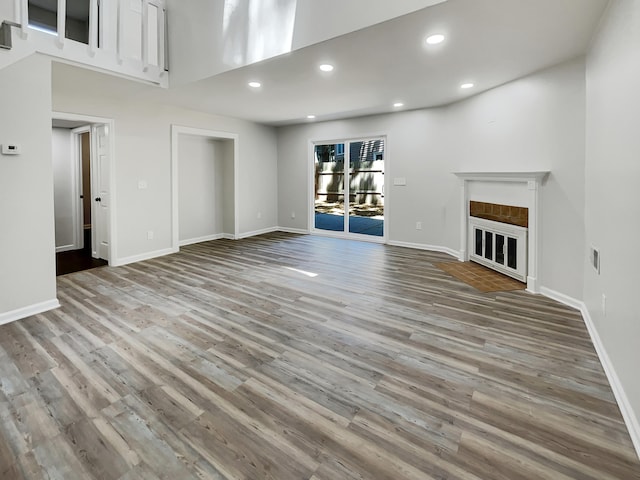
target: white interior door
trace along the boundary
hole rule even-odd
[[[110,214],[110,207],[109,170],[110,161],[109,136],[109,127],[103,124],[93,126],[92,142],[93,142],[95,155],[92,156],[92,165],[91,169],[92,181],[92,193],[93,197],[92,220],[93,227],[92,234],[92,257],[99,258],[109,261]]]

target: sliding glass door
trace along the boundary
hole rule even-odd
[[[315,198],[314,205],[316,229],[334,231],[345,231],[345,197],[344,193],[345,183],[345,158],[344,143],[324,144],[315,146]]]
[[[384,139],[378,139],[357,140],[338,143],[323,143],[314,145],[314,226],[315,230],[367,236],[384,237]]]

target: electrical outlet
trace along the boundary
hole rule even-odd
[[[601,304],[602,310],[603,315],[606,316],[606,295],[604,294],[602,294]]]
[[[416,230],[421,230],[422,228],[422,222],[418,221],[417,223],[416,221]]]
[[[262,218],[261,217],[261,213],[262,212],[258,211],[257,216],[258,219]]]
[[[147,233],[147,238],[148,240],[152,240],[154,237],[154,232],[150,230]]]
[[[291,219],[295,219],[296,216],[294,211],[292,211],[291,214]]]

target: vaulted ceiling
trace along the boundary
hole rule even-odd
[[[273,125],[281,125],[375,114],[402,109],[418,109],[448,104],[586,53],[592,36],[608,4],[607,0],[450,0],[258,62],[230,69],[196,82],[173,86],[167,90],[143,88],[139,85],[131,88],[131,95],[145,95],[161,101],[211,113],[233,116]],[[424,41],[430,34],[443,34],[444,42],[430,46]],[[333,64],[332,72],[320,72],[319,64]],[[248,87],[250,81],[260,82],[260,88]],[[461,89],[462,83],[473,83],[473,88]],[[118,86],[118,92],[126,96],[127,88]],[[84,88],[80,83],[68,88]]]

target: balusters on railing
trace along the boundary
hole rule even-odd
[[[21,34],[23,39],[27,39],[28,15],[28,0],[16,0],[16,12],[20,12],[19,18],[17,23],[20,23],[21,27]]]
[[[124,47],[124,16],[125,12],[122,4],[122,0],[115,0],[117,3],[117,12],[116,14],[117,18],[116,22],[117,26],[116,37],[116,52],[117,60],[118,64],[122,64],[124,57],[123,53]]]
[[[66,34],[66,0],[58,0],[57,21],[57,31],[58,35],[57,42],[61,49],[64,45]]]
[[[99,20],[98,13],[98,0],[90,0],[89,11],[89,36],[88,40],[89,52],[90,56],[94,57],[98,45],[98,41],[97,37],[98,31],[98,24]]]
[[[148,71],[149,67],[149,20],[149,0],[142,0],[141,25],[141,58],[144,72]]]
[[[90,57],[101,56],[100,49],[105,48],[110,49],[118,65],[125,65],[129,70],[139,58],[143,72],[147,73],[158,68],[160,75],[164,75],[167,65],[167,54],[166,13],[163,0],[138,0],[134,3],[130,0],[89,0],[88,45],[87,52]],[[57,5],[56,24],[43,29],[56,34],[55,43],[59,49],[70,50],[71,45],[66,37],[67,13],[67,0],[54,0]],[[15,19],[21,30],[22,39],[26,38],[29,31],[29,0],[14,0]],[[37,35],[37,43],[41,42],[43,37]],[[138,46],[136,36],[140,34],[140,43]],[[77,48],[73,45],[72,52]],[[135,44],[129,44],[133,40]]]
[[[157,30],[158,32],[158,65],[160,69],[161,75],[164,75],[167,70],[168,72],[168,47],[167,36],[166,9],[162,8],[159,8],[159,14],[157,18],[158,22]]]

